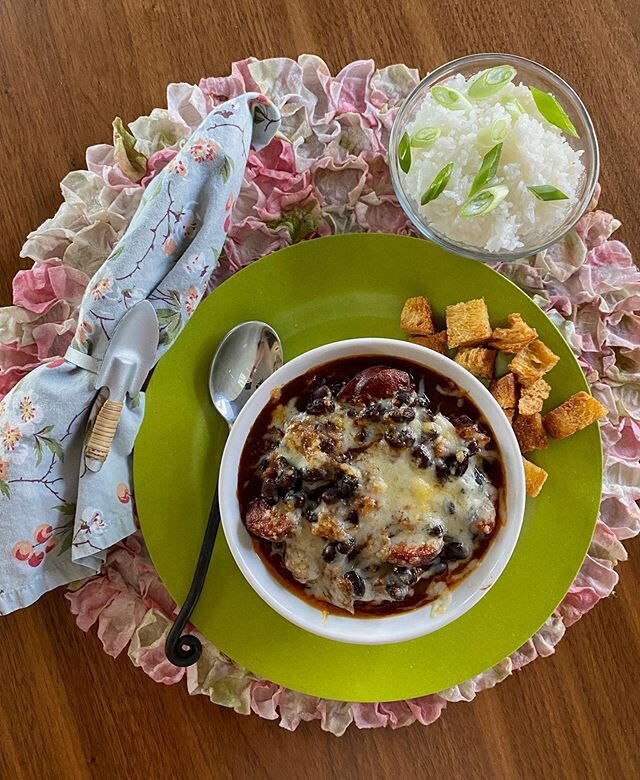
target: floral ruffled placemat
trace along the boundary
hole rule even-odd
[[[114,144],[93,146],[86,151],[87,170],[71,172],[60,184],[64,201],[55,216],[29,235],[20,255],[35,262],[31,269],[18,272],[13,282],[14,306],[0,310],[0,397],[36,365],[63,355],[76,328],[77,307],[91,275],[102,263],[134,214],[145,187],[173,156],[212,106],[250,90],[265,92],[282,110],[282,132],[267,149],[250,157],[241,194],[233,212],[216,282],[276,249],[318,236],[357,231],[412,233],[392,190],[385,151],[396,108],[418,81],[418,73],[400,64],[377,70],[372,61],[353,62],[334,77],[320,58],[304,54],[298,59],[245,60],[233,64],[230,76],[203,79],[198,86],[174,83],[168,87],[168,106],[130,123],[128,132],[119,120],[114,122]],[[577,355],[593,393],[610,411],[601,429],[605,453],[602,506],[589,553],[566,598],[541,629],[513,655],[477,677],[440,693],[411,700],[372,704],[322,700],[284,689],[243,669],[206,642],[200,663],[186,670],[169,664],[164,654],[164,641],[176,608],[154,569],[138,532],[111,551],[101,573],[78,584],[67,596],[80,629],[86,631],[95,624],[105,651],[114,657],[123,651],[155,681],[171,685],[185,679],[189,694],[206,694],[212,701],[243,714],[255,713],[293,731],[301,721],[319,719],[322,728],[340,736],[352,723],[361,728],[433,723],[450,702],[469,701],[538,657],[551,654],[567,628],[614,590],[618,577],[614,567],[627,557],[621,542],[640,532],[640,422],[640,273],[625,245],[610,238],[620,223],[594,204],[567,239],[527,261],[497,268],[528,292],[561,330]],[[6,465],[2,457],[5,444],[0,430],[0,490]]]

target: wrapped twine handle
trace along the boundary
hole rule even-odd
[[[109,453],[121,415],[123,404],[107,399],[101,408],[99,412],[85,449],[85,454],[89,458],[103,462],[105,461]]]

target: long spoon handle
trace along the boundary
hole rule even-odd
[[[202,653],[202,645],[199,639],[191,634],[181,635],[185,625],[189,619],[202,592],[208,571],[220,522],[220,512],[217,488],[213,500],[196,567],[188,594],[167,637],[165,644],[165,652],[169,661],[175,665],[181,667],[191,666],[198,661]]]

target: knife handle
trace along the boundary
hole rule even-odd
[[[103,462],[106,460],[120,419],[123,404],[107,399],[101,408],[98,414],[85,449],[85,455],[89,458]]]

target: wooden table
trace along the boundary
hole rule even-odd
[[[28,610],[0,619],[0,778],[154,778],[185,777],[362,778],[443,776],[473,778],[596,778],[637,776],[640,757],[638,661],[640,657],[640,625],[635,594],[640,584],[640,547],[631,542],[632,562],[621,565],[622,581],[617,594],[570,630],[554,657],[536,663],[470,704],[454,705],[428,730],[418,725],[400,730],[350,731],[340,740],[321,732],[317,723],[303,724],[294,735],[256,717],[241,717],[198,697],[190,699],[182,685],[166,688],[154,683],[123,656],[114,661],[103,653],[94,632],[86,637],[76,627],[61,592],[50,594]],[[507,50],[544,62],[576,87],[591,110],[598,129],[603,160],[601,204],[626,223],[619,235],[638,250],[632,232],[640,195],[634,125],[637,110],[639,7],[633,0],[552,3],[511,0],[508,4],[469,2],[382,2],[358,0],[336,16],[341,3],[328,0],[210,2],[145,0],[5,0],[0,7],[0,160],[1,303],[9,303],[11,277],[23,264],[17,257],[26,233],[53,214],[59,202],[58,182],[68,170],[83,167],[86,146],[110,140],[110,123],[115,114],[129,121],[164,103],[166,85],[172,81],[197,81],[200,76],[227,73],[232,59],[319,52],[334,71],[352,59],[372,57],[381,65],[401,61],[425,71],[451,58],[476,51]]]

